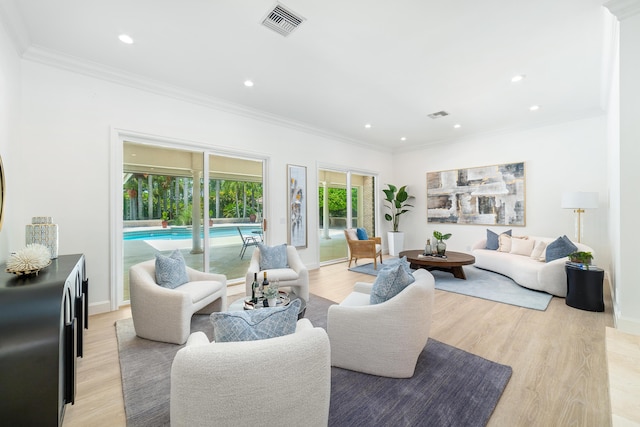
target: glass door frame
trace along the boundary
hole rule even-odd
[[[263,186],[263,212],[264,218],[268,218],[269,207],[268,184],[270,156],[241,151],[226,150],[206,144],[172,138],[161,137],[112,127],[111,132],[110,165],[110,186],[109,190],[110,220],[109,252],[110,260],[110,308],[113,312],[129,302],[123,300],[123,285],[122,278],[124,273],[123,258],[123,221],[122,183],[124,155],[124,143],[129,142],[166,148],[201,152],[203,156],[203,183],[202,190],[206,196],[209,190],[209,159],[211,155],[236,157],[262,162]],[[203,264],[205,273],[209,271],[209,224],[208,220],[209,204],[208,197],[204,197],[203,206],[203,226],[204,232],[203,247]],[[265,243],[267,238],[265,231]]]
[[[347,199],[346,204],[347,214],[346,225],[353,224],[352,207],[352,198],[350,197],[352,189],[352,175],[357,175],[370,176],[374,178],[374,195],[375,217],[374,224],[376,232],[380,230],[380,216],[379,195],[380,191],[379,176],[378,172],[354,168],[319,162],[316,168],[316,181],[319,187],[320,179],[320,171],[323,170],[334,172],[342,173],[346,174],[346,189]],[[348,256],[343,259],[337,259],[320,262],[320,239],[317,239],[317,263],[321,266],[341,262],[347,260]],[[317,218],[316,228],[319,233],[320,227],[320,214]],[[318,207],[320,201],[318,199]],[[318,190],[316,188],[316,195]]]

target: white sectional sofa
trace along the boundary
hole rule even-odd
[[[475,266],[484,269],[496,272],[509,277],[523,287],[543,291],[556,296],[565,297],[567,292],[565,265],[568,257],[564,257],[548,262],[544,262],[544,251],[540,256],[533,257],[529,254],[523,253],[520,246],[508,252],[497,250],[485,249],[487,239],[483,239],[475,244],[472,248],[472,253],[475,258]],[[541,241],[547,244],[553,242],[557,238],[527,236],[527,240],[537,242]],[[581,251],[593,252],[593,249],[581,243],[571,242]]]

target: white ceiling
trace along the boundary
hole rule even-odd
[[[27,59],[46,58],[48,62],[70,58],[95,70],[96,64],[141,81],[153,81],[226,105],[240,105],[242,109],[289,121],[350,140],[389,150],[452,140],[466,135],[530,127],[601,114],[605,25],[603,0],[397,0],[385,2],[366,0],[283,0],[282,4],[307,19],[287,38],[259,25],[275,2],[271,0],[1,0],[4,18]],[[117,39],[122,32],[131,35],[136,43],[127,46]],[[426,115],[443,109],[451,115],[433,121]],[[510,83],[511,76],[522,73],[527,77],[519,84]],[[256,82],[251,89],[242,84],[247,78]],[[540,111],[528,111],[532,104],[540,104]]]

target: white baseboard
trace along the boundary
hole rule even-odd
[[[111,305],[110,301],[101,301],[103,302],[91,303],[89,305],[89,313],[90,317],[92,315],[104,313],[111,311]]]
[[[614,305],[614,324],[617,329],[623,332],[635,335],[640,335],[640,319],[624,317],[621,317],[619,312]]]

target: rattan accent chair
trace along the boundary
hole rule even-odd
[[[382,243],[380,237],[372,237],[367,240],[359,240],[355,229],[352,228],[344,230],[345,237],[349,248],[349,268],[351,267],[351,263],[355,258],[356,265],[359,258],[373,258],[374,264],[374,268],[377,269],[377,258],[378,256],[382,265]]]

